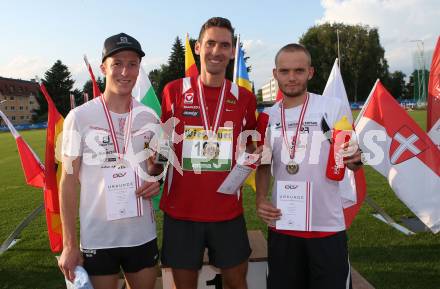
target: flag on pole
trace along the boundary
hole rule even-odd
[[[23,171],[27,184],[39,188],[44,188],[45,176],[44,171],[44,167],[39,158],[18,132],[12,124],[4,113],[0,109],[0,116],[8,127],[15,139],[18,151],[20,158]]]
[[[85,92],[83,93],[84,103],[85,103],[89,101],[89,96],[87,92]]]
[[[430,137],[432,141],[440,147],[440,38],[439,36],[433,56],[431,66],[429,79],[428,90],[427,122],[427,130]]]
[[[147,74],[141,65],[137,80],[135,85],[132,91],[132,96],[141,103],[148,107],[152,109],[158,119],[160,119],[161,113],[161,106],[159,102],[153,87],[149,79]],[[160,193],[152,198],[152,201],[154,209],[157,210],[159,209],[159,204],[162,193],[162,187]]]
[[[161,115],[161,106],[159,102],[153,87],[149,79],[147,74],[141,65],[137,80],[135,85],[132,91],[132,96],[137,100],[146,106],[152,109],[156,114],[159,119]]]
[[[102,93],[97,83],[91,66],[90,63],[89,63],[86,55],[84,55],[84,60],[90,75],[92,81],[93,89],[93,97],[96,97],[101,95]]]
[[[198,69],[196,65],[192,50],[190,45],[188,32],[186,35],[185,42],[185,77],[197,77],[199,74]]]
[[[244,56],[244,52],[241,47],[239,41],[239,35],[237,39],[236,54],[237,56],[235,60],[235,65],[233,66],[237,69],[235,69],[234,80],[237,84],[238,85],[246,89],[251,92],[252,92],[252,84],[250,80],[245,62]]]
[[[396,195],[432,232],[436,233],[440,231],[440,151],[425,132],[421,129],[378,80],[360,114],[355,128],[359,138],[359,143],[366,157],[367,163],[381,174],[387,178],[390,185]]]
[[[55,153],[61,151],[61,147],[57,147],[57,144],[61,145],[61,142],[57,143],[57,141],[62,132],[64,119],[60,114],[48,93],[44,84],[41,81],[40,88],[48,104],[48,118],[46,140],[45,167],[46,179],[45,177],[44,200],[50,245],[52,252],[60,252],[62,249],[62,232],[60,214],[58,186],[62,170],[62,162],[56,158]]]
[[[236,42],[236,50],[234,68],[234,73],[233,80],[237,85],[242,87],[246,89],[252,93],[252,84],[249,79],[246,65],[244,59],[244,53],[240,45],[240,35],[238,35]],[[254,192],[256,191],[255,172],[256,171],[252,171],[251,173],[245,181],[245,185],[246,184],[251,187]]]
[[[361,168],[354,172],[348,169],[343,180],[339,182],[339,187],[343,203],[346,227],[349,228],[361,207],[366,195],[366,183],[363,168]],[[322,96],[326,97],[330,96],[338,99],[342,101],[344,111],[343,112],[351,124],[353,123],[353,119],[348,99],[343,81],[338,64],[338,59],[336,59],[328,79]]]
[[[70,104],[71,110],[75,108],[75,97],[73,93],[70,93]]]

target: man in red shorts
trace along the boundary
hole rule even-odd
[[[205,248],[208,248],[209,262],[221,270],[224,285],[232,289],[240,289],[247,288],[246,277],[250,249],[245,222],[243,215],[242,199],[240,193],[223,194],[216,191],[235,164],[237,146],[239,142],[246,143],[246,138],[239,138],[241,131],[255,129],[256,121],[255,117],[256,99],[254,95],[225,79],[226,68],[230,60],[234,58],[233,29],[229,20],[217,16],[208,20],[202,27],[195,48],[196,54],[200,55],[201,75],[197,77],[179,79],[167,84],[163,91],[162,104],[162,123],[173,117],[177,119],[175,123],[175,134],[182,136],[183,140],[175,145],[175,153],[182,167],[183,175],[179,174],[176,168],[170,166],[160,206],[165,213],[164,217],[162,263],[172,268],[174,280],[178,289],[197,288],[198,272],[202,265]]]

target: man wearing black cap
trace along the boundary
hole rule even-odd
[[[121,267],[124,273],[128,288],[153,288],[157,273],[158,250],[156,240],[156,226],[150,198],[159,192],[159,184],[148,176],[159,174],[163,168],[159,165],[155,165],[152,159],[144,149],[154,136],[154,130],[146,129],[146,125],[157,125],[158,119],[150,110],[135,100],[131,94],[139,73],[141,58],[145,55],[138,41],[129,35],[122,33],[105,39],[102,57],[101,71],[106,76],[106,85],[104,94],[70,111],[64,122],[63,135],[63,171],[60,183],[60,207],[63,232],[63,251],[59,260],[59,266],[68,281],[74,280],[76,266],[83,265],[89,275],[95,289],[106,288],[116,288]],[[76,223],[78,212],[78,203],[80,222],[80,247],[77,242]],[[78,202],[77,188],[80,183],[80,201]]]

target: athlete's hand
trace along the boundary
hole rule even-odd
[[[137,197],[150,198],[159,194],[160,189],[160,185],[158,181],[148,182],[150,181],[145,181],[135,192]]]
[[[256,205],[257,214],[265,223],[269,225],[273,225],[274,221],[279,220],[282,214],[281,215],[281,210],[274,207],[272,203],[270,202],[265,198],[257,198]]]
[[[352,140],[350,140],[350,141],[343,144],[340,151],[340,157],[343,157],[343,162],[347,167],[349,169],[353,171],[355,171],[361,167],[363,163],[362,162],[362,151],[360,150],[358,145],[356,141]]]
[[[161,174],[164,168],[164,166],[163,165],[159,163],[155,163],[156,158],[157,156],[157,152],[154,152],[147,160],[147,171],[149,175],[151,175],[155,176]]]
[[[258,155],[258,160],[254,163],[257,167],[258,166],[261,164],[262,155],[263,151],[263,146],[261,146],[257,147],[254,151],[253,154]]]
[[[58,262],[58,265],[60,269],[64,275],[66,279],[72,282],[75,278],[74,269],[75,271],[76,266],[81,265],[82,265],[83,261],[82,255],[78,247],[74,248],[64,247],[61,255]]]

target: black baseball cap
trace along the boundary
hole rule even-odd
[[[141,58],[146,55],[142,50],[140,43],[134,38],[129,35],[124,33],[119,34],[108,37],[104,42],[104,45],[102,55],[102,62],[104,62],[106,58],[118,52],[125,50],[131,50],[139,54]]]

